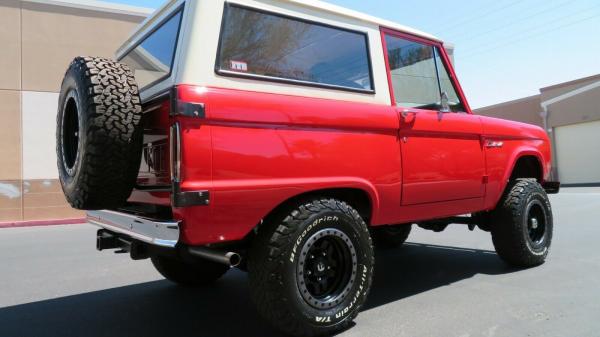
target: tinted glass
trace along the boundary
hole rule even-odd
[[[232,73],[240,75],[258,75],[268,79],[281,79],[361,90],[373,91],[366,35],[307,22],[230,5],[227,9],[221,38],[220,53],[217,66],[221,73]]]
[[[453,111],[465,111],[463,106],[451,79],[448,71],[444,63],[437,50],[436,51],[436,61],[438,69],[439,75],[440,80],[441,92],[446,92],[448,96],[450,109]]]
[[[427,108],[440,102],[440,93],[434,56],[434,47],[387,35],[386,40],[394,94],[397,105],[407,107],[416,107]]]
[[[388,35],[386,40],[393,87],[396,104],[400,106],[436,110],[441,109],[441,93],[445,92],[448,96],[450,109],[454,111],[465,111],[455,90],[453,83],[436,47]]]
[[[137,81],[140,87],[144,87],[164,77],[169,75],[172,69],[177,42],[179,29],[181,22],[182,12],[180,11],[172,17],[156,30],[152,33],[139,45],[127,54],[121,61],[129,65],[134,72]]]

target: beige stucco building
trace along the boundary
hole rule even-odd
[[[111,57],[128,35],[152,10],[86,0],[0,0],[0,106],[0,162],[0,222],[7,222],[81,218],[83,214],[70,208],[64,198],[58,180],[55,152],[55,122],[60,84],[65,71],[71,59],[78,55],[90,55]]]
[[[551,86],[540,89],[540,94],[475,110],[478,114],[525,122],[541,126],[547,130],[553,142],[554,168],[553,174],[565,185],[577,186],[600,185],[600,75],[593,76]]]

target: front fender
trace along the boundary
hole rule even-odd
[[[509,144],[505,150],[505,154],[497,155],[486,153],[489,177],[486,191],[485,208],[489,210],[494,209],[502,196],[519,159],[525,157],[535,157],[542,173],[542,181],[539,183],[543,183],[549,171],[546,164],[549,160],[544,155],[540,148],[542,140],[527,140],[526,142],[533,144],[518,145],[516,144]],[[502,160],[502,156],[507,159]],[[525,142],[521,140],[520,143]]]

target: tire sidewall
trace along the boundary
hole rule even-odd
[[[373,272],[373,255],[370,238],[365,225],[357,223],[356,219],[342,212],[328,211],[322,211],[305,220],[299,228],[288,253],[284,255],[283,265],[283,284],[285,288],[285,293],[290,294],[289,308],[292,313],[310,325],[318,328],[333,327],[355,316],[367,297]],[[356,250],[357,264],[355,279],[350,291],[340,303],[328,309],[317,309],[307,303],[301,294],[297,278],[297,270],[301,249],[310,237],[321,230],[330,228],[339,230],[347,235]]]
[[[86,126],[87,120],[82,108],[86,106],[81,94],[82,80],[78,70],[76,67],[71,67],[67,73],[63,82],[59,102],[59,109],[57,119],[57,144],[58,166],[59,176],[63,183],[62,185],[67,195],[71,194],[73,190],[77,188],[82,165],[85,158],[84,152],[86,139]],[[71,175],[65,167],[64,152],[63,122],[64,124],[66,106],[71,97],[73,97],[77,108],[78,121],[79,127],[79,139],[76,158]]]

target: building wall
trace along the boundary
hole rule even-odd
[[[600,121],[589,122],[569,125],[555,128],[554,131],[557,139],[555,152],[557,157],[558,167],[558,175],[560,180],[569,184],[583,184],[596,183],[600,182],[600,148],[596,145],[600,143]]]
[[[600,75],[591,76],[559,84],[546,87],[540,89],[541,97],[541,101],[546,101],[553,98],[580,88],[600,80]]]
[[[548,122],[551,127],[556,127],[580,123],[589,122],[600,120],[600,87],[595,88],[577,95],[555,103],[548,106]]]
[[[55,128],[59,89],[63,75],[73,57],[83,55],[112,57],[115,51],[150,11],[144,10],[123,12],[103,3],[91,3],[99,8],[79,8],[77,1],[53,2],[46,3],[12,0],[1,0],[0,5],[0,64],[0,114],[2,118],[0,125],[0,157],[2,161],[0,167],[0,222],[78,218],[83,216],[82,212],[71,209],[64,198],[58,179],[55,151]]]
[[[519,121],[543,127],[543,120],[540,114],[542,110],[541,106],[540,95],[533,96],[509,102],[482,108],[475,110],[476,114],[493,117],[511,120]]]

